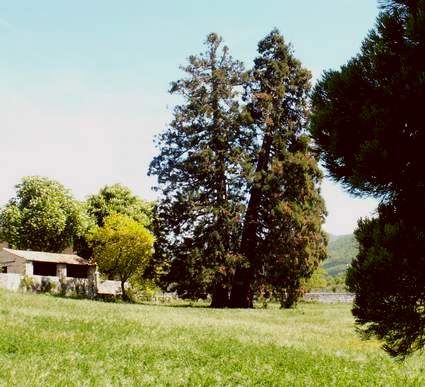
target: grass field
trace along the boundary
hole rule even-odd
[[[395,386],[425,385],[425,357],[416,355],[404,363],[396,363],[380,350],[376,342],[363,342],[355,335],[348,305],[302,304],[295,310],[280,310],[276,308],[249,310],[213,310],[203,307],[114,304],[83,300],[62,299],[46,295],[19,294],[0,290],[0,385],[237,385],[344,386],[368,386],[372,385]]]

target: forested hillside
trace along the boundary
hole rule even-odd
[[[329,234],[329,238],[328,253],[328,258],[324,261],[323,266],[330,276],[336,276],[346,270],[347,266],[357,254],[358,249],[356,241],[353,234],[343,235],[338,236]]]

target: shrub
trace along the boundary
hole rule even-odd
[[[21,280],[20,283],[20,289],[27,291],[35,291],[37,290],[37,286],[33,278],[27,275],[24,275]]]

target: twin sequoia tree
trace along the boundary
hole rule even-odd
[[[259,54],[251,71],[245,71],[242,63],[233,59],[217,34],[209,34],[206,43],[207,49],[204,54],[190,57],[188,65],[183,69],[188,76],[172,84],[171,92],[183,96],[184,103],[176,107],[171,125],[158,139],[160,154],[151,163],[150,174],[157,175],[162,197],[155,211],[161,225],[157,230],[156,254],[169,259],[169,269],[164,279],[183,297],[202,298],[211,294],[213,307],[252,307],[254,294],[261,292],[271,292],[280,299],[282,306],[290,307],[299,297],[303,279],[310,277],[326,254],[326,235],[320,230],[326,213],[318,186],[322,176],[309,146],[309,139],[305,133],[308,117],[307,97],[310,75],[294,57],[278,31],[274,30],[257,46]]]

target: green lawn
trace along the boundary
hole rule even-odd
[[[215,310],[199,307],[112,304],[85,300],[62,299],[46,295],[19,294],[0,290],[0,385],[115,385],[119,384],[136,385],[276,385],[307,386],[339,385],[368,386],[373,385],[392,386],[425,385],[425,357],[415,356],[404,363],[396,363],[380,350],[376,342],[363,342],[355,335],[348,305],[301,304],[297,309]]]

